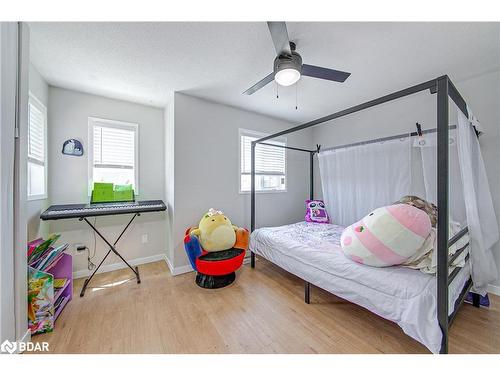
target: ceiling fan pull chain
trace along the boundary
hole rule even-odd
[[[279,96],[279,86],[277,82],[276,84],[276,97],[278,100]]]
[[[298,107],[298,80],[295,86],[296,88],[295,103],[295,108],[297,111]]]

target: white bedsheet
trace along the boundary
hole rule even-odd
[[[436,277],[419,271],[403,267],[376,268],[356,263],[345,257],[340,248],[340,238],[343,228],[337,225],[300,222],[299,223],[277,227],[260,228],[252,233],[249,246],[250,250],[303,279],[342,298],[359,305],[382,317],[397,323],[406,334],[423,344],[433,353],[439,353],[442,334],[437,321],[437,298]],[[454,302],[458,297],[470,274],[468,262],[450,285],[449,314],[454,310]]]

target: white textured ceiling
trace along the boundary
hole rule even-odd
[[[276,86],[273,82],[252,96],[240,95],[243,91],[272,71],[274,48],[265,22],[240,23],[31,23],[31,58],[34,65],[51,85],[157,106],[164,106],[173,90],[295,122],[307,121],[446,73],[456,82],[497,69],[500,65],[500,23],[287,23],[290,39],[297,43],[297,49],[305,63],[348,71],[353,73],[344,84],[305,77],[299,81],[298,90],[299,109],[295,111],[295,87],[280,88],[280,98],[276,100]]]

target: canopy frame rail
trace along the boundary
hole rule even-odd
[[[251,231],[253,232],[255,228],[255,178],[256,173],[255,170],[255,149],[258,144],[263,145],[293,150],[294,151],[304,152],[309,153],[309,164],[310,172],[309,176],[310,192],[309,196],[312,201],[314,194],[314,155],[319,152],[321,147],[320,145],[316,145],[316,150],[312,150],[301,148],[283,145],[261,142],[252,141],[251,144]],[[250,251],[250,258],[251,268],[255,268],[255,253]]]
[[[458,273],[450,275],[449,270],[450,261],[456,260],[455,256],[449,257],[449,247],[455,243],[457,239],[450,244],[449,235],[449,162],[449,98],[453,101],[464,115],[468,118],[467,104],[448,76],[444,75],[439,77],[389,94],[302,124],[256,140],[251,142],[251,231],[255,231],[256,205],[255,172],[255,156],[256,146],[272,139],[306,129],[395,100],[427,90],[437,96],[437,148],[437,204],[440,212],[445,214],[438,214],[437,231],[437,318],[442,334],[442,339],[440,353],[448,353],[448,330],[456,315],[458,309],[465,299],[472,286],[472,279],[468,280],[455,304],[455,309],[450,316],[448,307],[449,299],[448,285]],[[313,157],[321,150],[319,145],[316,151],[289,147],[285,147],[291,149],[310,153],[310,199],[314,198],[314,184]],[[309,303],[310,295],[310,283],[306,280],[305,299]],[[255,253],[251,252],[251,267],[255,268]],[[473,296],[474,306],[479,307],[478,295]],[[461,253],[466,248],[457,250]],[[265,145],[278,146],[269,143]]]
[[[419,136],[419,132],[412,132],[408,133],[401,133],[401,134],[384,137],[363,141],[356,142],[337,146],[327,148],[323,150],[323,152],[328,151],[332,151],[340,149],[353,147],[382,142],[406,138]],[[421,134],[429,134],[438,132],[436,127],[432,129],[423,130]],[[453,130],[458,127],[455,125],[450,125],[448,129]]]

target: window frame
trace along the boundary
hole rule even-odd
[[[270,134],[259,131],[243,128],[239,128],[238,135],[238,172],[239,170],[238,177],[239,194],[251,194],[251,189],[247,191],[242,189],[241,182],[242,170],[241,166],[242,162],[241,158],[242,156],[241,143],[241,139],[242,135],[250,136],[254,136],[259,139],[271,135]],[[282,190],[260,190],[256,188],[255,192],[259,194],[273,194],[286,193],[288,189],[288,178],[287,174],[288,168],[287,166],[288,162],[287,158],[288,154],[288,150],[284,148],[285,156],[285,169],[284,173],[285,179],[285,188]],[[271,140],[272,141],[284,142],[285,147],[287,144],[287,137],[278,137]]]
[[[137,123],[109,119],[93,116],[89,116],[88,119],[88,155],[88,197],[91,197],[93,188],[93,182],[94,173],[93,175],[94,165],[94,126],[100,124],[108,127],[120,129],[131,130],[135,131],[134,140],[134,195],[139,196],[139,142],[139,124]]]
[[[27,169],[26,173],[27,183],[27,188],[26,193],[27,197],[27,201],[44,200],[48,198],[48,133],[47,135],[48,128],[47,124],[48,122],[47,107],[29,90],[28,101],[28,126],[27,155]],[[30,144],[30,106],[33,106],[43,114],[44,120],[44,151],[43,149],[44,158],[43,162],[30,156],[29,154]],[[30,177],[29,168],[30,163],[43,166],[44,170],[44,194],[29,194]]]

